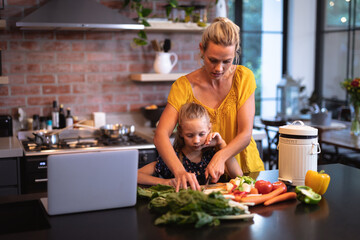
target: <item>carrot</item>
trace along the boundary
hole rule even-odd
[[[286,192],[288,193],[284,193],[274,197],[264,202],[265,207],[266,206],[279,202],[292,199],[295,199],[297,195],[296,194],[295,192]]]
[[[260,196],[253,196],[241,198],[240,202],[251,202],[255,204],[255,205],[260,204],[276,196],[281,194],[283,192],[283,188],[278,188],[267,194],[264,194]]]
[[[259,194],[258,190],[256,189],[258,188],[251,188],[250,192],[248,193],[251,194]]]

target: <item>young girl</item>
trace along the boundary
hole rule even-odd
[[[192,176],[197,179],[200,184],[205,184],[205,169],[216,151],[226,147],[226,144],[218,132],[210,132],[211,128],[210,118],[205,108],[198,104],[194,103],[187,103],[182,106],[179,113],[178,124],[175,141],[174,142],[174,150],[181,161],[186,171],[193,173]],[[160,156],[157,161],[148,164],[138,170],[138,183],[146,185],[154,185],[158,184],[169,185],[176,187],[176,184],[174,176],[161,158]],[[226,161],[226,172],[232,179],[243,174],[241,169],[235,158],[231,158]],[[183,188],[187,188],[185,185]]]

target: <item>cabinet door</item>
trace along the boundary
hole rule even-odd
[[[6,158],[4,159],[0,158],[0,186],[6,186],[13,185],[17,185],[17,159],[15,158]]]

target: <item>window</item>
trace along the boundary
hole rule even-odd
[[[273,116],[276,114],[276,87],[286,70],[286,42],[284,42],[284,36],[286,36],[283,29],[286,29],[284,20],[284,11],[287,0],[259,0],[255,1],[247,0],[228,0],[228,6],[229,12],[228,16],[232,20],[241,28],[241,64],[251,69],[254,73],[257,85],[257,89],[255,93],[256,105],[256,115]]]
[[[340,86],[340,82],[347,78],[354,78],[360,76],[360,0],[318,0],[317,43],[317,48],[316,77],[319,81],[315,85],[315,90],[320,100],[323,100],[326,104],[333,103],[343,104],[347,102],[346,90],[339,91]]]

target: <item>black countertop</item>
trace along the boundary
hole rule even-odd
[[[249,211],[257,213],[253,220],[247,221],[224,221],[217,227],[209,227],[198,229],[187,227],[160,227],[153,224],[155,216],[148,211],[146,201],[140,199],[135,207],[48,217],[42,209],[38,199],[46,194],[38,194],[2,197],[0,199],[0,227],[3,233],[8,222],[16,226],[8,230],[9,234],[0,233],[0,239],[136,239],[241,239],[355,239],[360,235],[359,207],[358,202],[360,198],[360,169],[338,164],[319,166],[319,170],[324,169],[331,177],[330,185],[319,205],[305,205],[296,200],[281,203],[266,207],[262,206],[251,207]],[[257,179],[264,179],[273,182],[277,181],[278,170],[263,171],[258,174]],[[10,206],[17,209],[23,207],[25,202],[29,205],[30,211],[25,209],[23,213],[13,214],[9,217],[6,213]],[[24,229],[22,225],[28,226],[33,224],[32,229],[44,228],[40,230]],[[28,219],[24,216],[29,213],[38,217]]]

